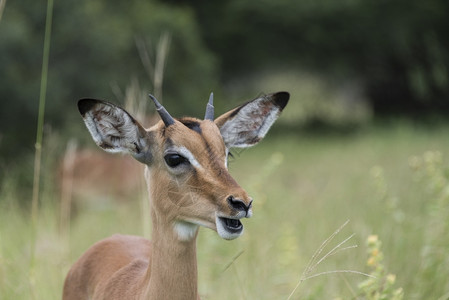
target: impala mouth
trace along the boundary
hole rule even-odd
[[[217,233],[223,238],[229,240],[234,239],[238,237],[242,234],[243,230],[243,225],[240,221],[239,219],[235,219],[223,217],[218,217],[217,215],[216,219]]]
[[[224,223],[226,229],[231,232],[236,233],[242,231],[243,227],[242,223],[237,219],[221,218],[220,216],[220,221]]]

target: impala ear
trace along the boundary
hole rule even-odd
[[[151,161],[150,142],[151,138],[147,131],[127,112],[123,109],[115,105],[102,100],[90,99],[82,99],[78,101],[78,108],[89,131],[95,143],[105,151],[113,153],[118,153],[131,154],[134,158],[143,163],[148,163]]]
[[[273,94],[265,95],[244,104],[222,115],[215,120],[215,123],[219,128],[227,148],[237,147],[238,148],[244,148],[252,146],[258,143],[266,134],[287,104],[290,96],[288,92],[278,92]]]

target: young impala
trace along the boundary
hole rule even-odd
[[[152,241],[137,236],[114,235],[95,244],[82,255],[69,271],[64,284],[63,299],[198,299],[197,277],[196,242],[199,225],[215,230],[222,239],[230,240],[239,237],[243,231],[242,218],[249,218],[252,214],[252,200],[231,176],[227,168],[229,150],[234,147],[243,148],[253,146],[262,139],[288,102],[290,96],[286,91],[258,97],[214,119],[214,112],[212,94],[207,106],[204,120],[189,117],[175,119],[150,95],[162,120],[149,129],[145,129],[127,112],[121,108],[105,101],[90,99],[81,99],[78,103],[79,110],[89,131],[97,145],[108,152],[127,153],[145,165],[145,177],[149,191],[152,226]]]

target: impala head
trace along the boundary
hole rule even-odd
[[[206,109],[205,119],[187,118],[175,119],[151,96],[162,119],[159,123],[148,129],[144,129],[131,115],[121,108],[105,101],[90,99],[81,99],[78,103],[79,110],[96,144],[108,152],[127,153],[147,166],[145,174],[150,194],[153,216],[172,226],[182,240],[189,240],[196,235],[198,225],[214,229],[223,239],[235,239],[243,233],[243,226],[239,219],[252,217],[252,199],[229,174],[227,167],[228,156],[231,148],[246,148],[254,145],[262,139],[288,102],[289,96],[288,92],[279,92],[258,98],[240,106],[214,119],[212,94]]]

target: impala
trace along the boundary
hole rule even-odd
[[[109,152],[129,154],[146,166],[144,174],[149,191],[152,228],[152,241],[136,236],[114,235],[96,243],[82,255],[69,271],[64,284],[63,299],[198,299],[196,244],[199,225],[215,230],[222,239],[231,240],[240,236],[243,232],[242,218],[249,218],[252,214],[252,199],[229,174],[227,166],[230,148],[245,148],[255,145],[264,137],[289,100],[288,92],[280,92],[256,98],[214,119],[213,96],[209,99],[204,120],[189,117],[174,119],[156,99],[150,95],[161,118],[160,122],[148,129],[144,129],[130,114],[118,106],[101,100],[81,99],[78,103],[78,108],[93,139],[99,147]]]

